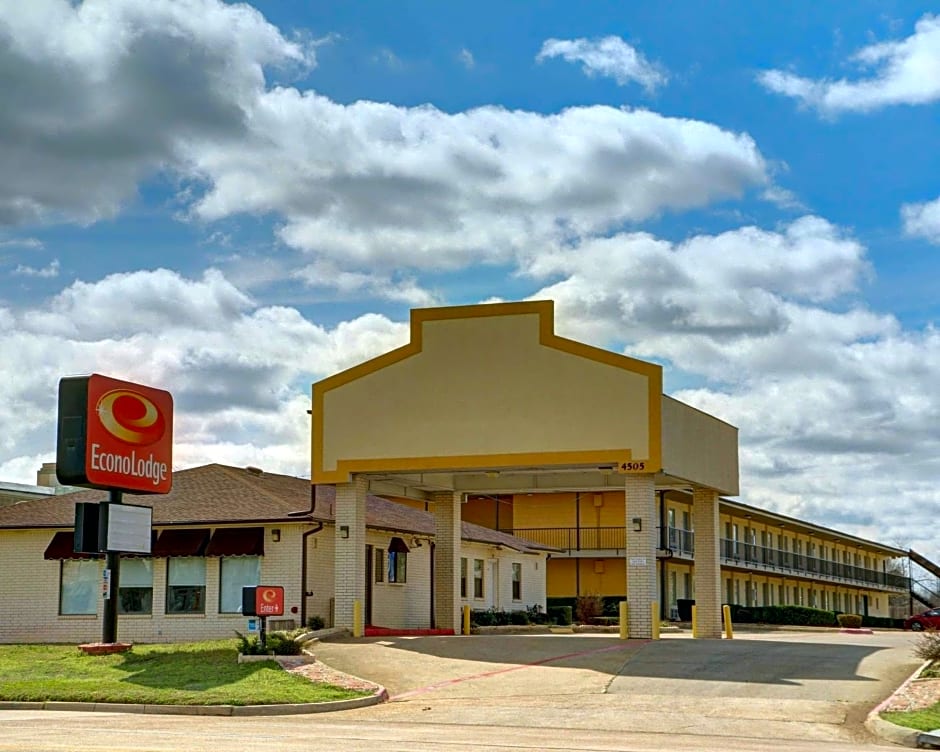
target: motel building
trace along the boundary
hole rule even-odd
[[[662,367],[555,335],[551,301],[412,310],[409,344],[313,384],[311,480],[216,464],[174,472],[172,490],[164,495],[125,495],[126,503],[153,506],[152,553],[121,558],[118,640],[153,642],[229,637],[245,628],[240,597],[242,586],[283,585],[286,611],[272,629],[305,625],[312,615],[356,633],[370,628],[461,630],[463,608],[517,610],[572,603],[580,594],[627,602],[630,637],[649,638],[660,619],[688,619],[691,600],[697,607],[697,637],[718,638],[722,633],[722,604],[753,606],[794,604],[887,618],[890,600],[903,596],[931,605],[932,594],[913,593],[907,575],[911,560],[940,577],[940,567],[916,554],[727,499],[739,494],[737,428],[662,393]],[[12,505],[0,509],[0,642],[90,641],[101,635],[103,559],[72,550],[75,503],[105,500],[106,491],[55,492],[18,487]]]

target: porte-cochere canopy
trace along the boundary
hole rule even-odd
[[[474,491],[549,490],[623,487],[622,473],[655,474],[657,487],[705,486],[730,496],[738,493],[737,431],[734,427],[662,394],[662,367],[555,335],[551,300],[412,310],[410,343],[313,385],[312,482],[345,483],[354,475],[369,475],[376,490],[412,496],[436,489]]]

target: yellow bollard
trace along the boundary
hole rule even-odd
[[[471,613],[471,609],[469,605],[464,605],[462,608],[462,633],[469,636],[471,627],[470,626]]]
[[[655,601],[651,603],[651,636],[654,641],[660,639],[660,625],[659,604]]]
[[[362,615],[362,611],[361,602],[358,600],[354,600],[353,607],[353,636],[358,638],[363,636]]]
[[[628,605],[626,601],[621,601],[619,604],[619,637],[623,640],[629,639],[629,630],[628,617],[629,613],[628,609]]]
[[[730,605],[723,605],[723,614],[725,627],[726,639],[734,639],[731,617]]]
[[[697,620],[697,607],[693,604],[691,607],[691,618],[692,622],[691,626],[693,639],[698,637]]]

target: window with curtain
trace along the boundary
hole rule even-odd
[[[397,552],[389,550],[387,556],[388,560],[387,579],[389,583],[405,583],[407,578],[407,553],[403,552]]]
[[[121,559],[119,574],[119,592],[118,611],[122,614],[152,614],[153,579],[152,574],[153,559],[148,558],[134,558]]]
[[[260,585],[261,558],[257,556],[240,556],[238,557],[221,557],[220,562],[220,590],[219,613],[240,613],[242,609],[242,588]]]
[[[522,563],[512,563],[512,599],[518,601],[522,599]]]
[[[474,598],[483,598],[484,596],[483,569],[484,563],[482,559],[474,559],[473,569],[474,579]]]
[[[59,614],[64,615],[97,615],[97,599],[100,587],[101,569],[99,560],[62,560],[61,565],[60,588],[60,607]]]
[[[460,594],[461,598],[467,598],[467,587],[468,565],[467,558],[461,558],[460,563]]]
[[[166,614],[205,613],[205,598],[206,570],[205,559],[200,557],[172,557],[167,560],[167,597]]]

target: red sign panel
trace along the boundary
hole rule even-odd
[[[172,437],[173,401],[169,392],[92,373],[88,378],[87,395],[87,427],[85,467],[88,483],[95,486],[147,493],[168,493],[172,485]]]
[[[257,586],[255,593],[255,607],[256,615],[261,616],[274,616],[283,615],[284,611],[284,588],[281,586]]]

